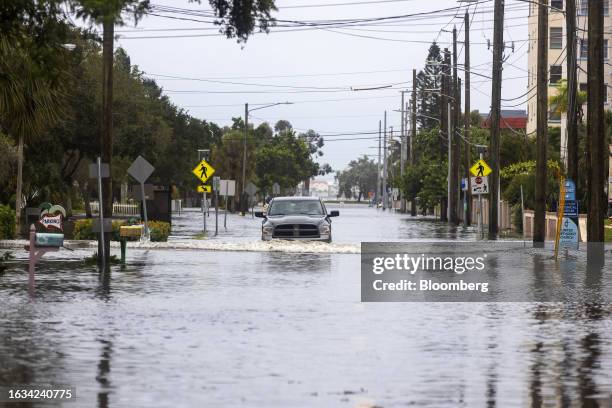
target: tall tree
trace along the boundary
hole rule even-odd
[[[440,123],[436,119],[440,114],[440,95],[441,77],[443,70],[443,57],[439,46],[434,41],[429,49],[424,69],[418,73],[417,78],[418,111],[417,122],[420,128],[432,129]]]

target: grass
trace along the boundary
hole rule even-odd
[[[605,241],[608,242],[612,242],[612,228],[605,228]],[[605,224],[606,227],[612,227],[612,220],[610,219],[608,219]]]

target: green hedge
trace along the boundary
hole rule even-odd
[[[79,240],[96,240],[96,233],[92,232],[93,219],[80,219],[75,222],[74,229],[74,239]],[[156,221],[150,221],[149,226],[151,238],[151,241],[156,242],[166,242],[170,233],[170,224],[166,222]],[[122,225],[131,225],[127,222],[122,220],[114,220],[112,223],[112,241],[120,241],[119,230]]]
[[[13,209],[9,206],[0,204],[0,239],[15,239],[15,213]]]

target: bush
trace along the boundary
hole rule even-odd
[[[94,240],[97,238],[97,234],[92,231],[93,219],[80,219],[75,222],[74,229],[74,240]],[[170,233],[170,224],[166,222],[156,221],[150,221],[149,226],[151,238],[151,241],[156,242],[166,242]],[[112,223],[112,241],[120,241],[119,231],[122,225],[129,225],[139,223],[134,220],[123,221],[125,220],[114,220]]]
[[[15,213],[10,206],[6,205],[0,205],[0,239],[15,239]]]
[[[166,222],[158,221],[150,221],[149,224],[150,233],[151,241],[156,242],[166,242],[170,234],[170,224]]]

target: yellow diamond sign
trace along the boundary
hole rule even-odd
[[[203,183],[204,183],[215,173],[215,169],[208,163],[204,160],[202,160],[192,171],[195,176]]]
[[[484,160],[480,159],[470,168],[470,172],[471,172],[473,176],[479,177],[480,176],[488,176],[492,171],[492,170]]]
[[[211,193],[212,191],[212,189],[210,185],[201,185],[197,187],[197,192],[200,193]]]

